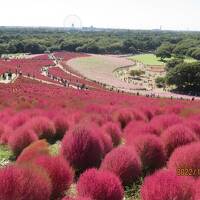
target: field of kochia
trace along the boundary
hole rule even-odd
[[[45,55],[37,59],[12,60],[10,61],[0,60],[7,70],[5,63],[9,62],[10,69],[14,70],[17,64],[23,72],[14,83],[6,84],[0,83],[0,200],[125,200],[200,200],[200,194],[200,156],[200,103],[195,101],[152,98],[108,91],[103,88],[99,84],[86,80],[75,72],[71,71],[71,76],[57,68],[50,68],[49,73],[67,80],[71,78],[71,87],[64,87],[57,79],[53,80],[40,74],[40,69],[45,66],[51,66],[55,64]],[[55,57],[59,58],[59,63],[67,70],[72,70],[66,65],[66,61],[84,54],[54,53]],[[74,89],[76,82],[89,85],[88,90]],[[36,78],[30,78],[27,74],[34,74]],[[44,83],[38,80],[45,81],[52,84]]]

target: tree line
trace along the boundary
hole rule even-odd
[[[68,30],[56,28],[14,28],[0,27],[0,54],[13,53],[29,53],[36,54],[48,51],[63,51],[61,50],[76,52],[111,54],[133,54],[159,51],[164,52],[164,58],[169,53],[173,52],[174,54],[187,55],[195,58],[200,59],[200,33],[196,32],[149,31],[129,30],[109,30],[83,31]]]

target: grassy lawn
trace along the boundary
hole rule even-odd
[[[154,54],[139,54],[141,55],[136,55],[129,58],[129,59],[139,61],[145,64],[146,65],[164,65],[164,63],[160,61],[159,57],[158,59]],[[186,63],[191,63],[196,61],[196,60],[190,57],[185,57],[185,59],[184,59]],[[172,59],[173,59],[173,57],[169,59],[166,59],[166,61]]]
[[[198,61],[194,59],[189,57],[187,57],[183,60],[187,63],[191,63],[196,61]]]
[[[134,60],[139,61],[145,64],[146,65],[164,65],[164,63],[159,60],[161,59],[157,58],[154,54],[139,54],[141,55],[136,55],[129,58],[132,60]]]
[[[12,153],[6,146],[0,145],[0,166],[3,166],[10,162],[9,160],[12,155]]]

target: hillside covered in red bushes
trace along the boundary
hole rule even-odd
[[[91,84],[92,89],[81,90],[70,87],[61,87],[60,85],[44,83],[28,77],[19,76],[14,83],[6,84],[0,83],[0,143],[11,151],[12,155],[8,163],[2,165],[0,169],[0,200],[120,200],[124,199],[159,200],[200,200],[200,195],[200,156],[200,103],[197,101],[150,98],[104,90],[96,83]],[[65,55],[56,53],[61,58],[68,59]],[[52,153],[52,147],[56,146],[56,152]]]

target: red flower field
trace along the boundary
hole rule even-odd
[[[104,89],[102,85],[88,80],[63,66],[65,70],[59,66],[67,60],[75,57],[88,55],[59,52],[53,54],[57,59],[51,59],[46,55],[42,55],[28,59],[0,60],[0,74],[10,70],[14,73],[17,68],[23,72],[15,81],[8,84],[0,83],[0,146],[8,149],[11,153],[10,159],[0,167],[0,200],[119,200],[128,199],[127,194],[131,191],[136,200],[199,200],[200,192],[199,188],[200,154],[200,130],[199,126],[200,114],[200,101],[196,101],[155,98],[150,98],[123,93],[118,93]],[[63,87],[62,83],[57,81],[58,77],[70,81],[72,85],[85,84],[88,89],[80,89],[72,87]],[[53,80],[41,74],[42,67],[49,67],[49,73],[57,78]],[[180,169],[184,170],[181,176],[177,173]]]

